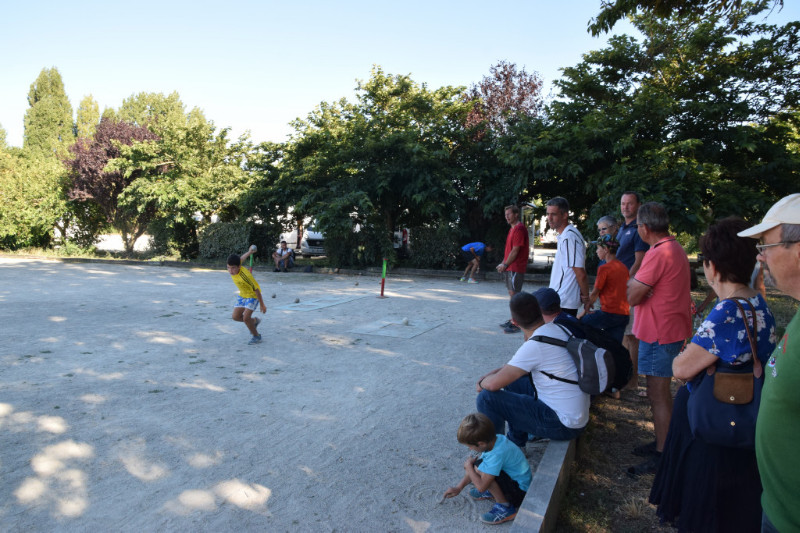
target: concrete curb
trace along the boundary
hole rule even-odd
[[[576,440],[567,441],[550,441],[537,467],[528,491],[510,529],[511,533],[536,532],[548,532],[553,530],[556,524],[559,507],[565,493],[569,477],[569,468],[575,457],[576,449]]]

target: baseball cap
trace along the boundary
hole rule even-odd
[[[547,287],[536,290],[533,294],[539,304],[540,309],[544,312],[549,314],[560,310],[561,301],[559,295],[554,289]]]
[[[773,205],[766,214],[761,223],[740,232],[737,235],[741,237],[747,237],[760,238],[762,234],[781,224],[800,224],[800,193],[796,193],[784,197]]]

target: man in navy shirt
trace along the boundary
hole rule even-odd
[[[628,268],[631,279],[636,273],[642,262],[645,252],[649,249],[649,245],[641,239],[638,233],[637,214],[642,201],[639,193],[632,191],[625,191],[621,198],[621,212],[624,222],[619,228],[616,237],[619,243],[619,248],[617,252],[617,258]],[[629,388],[636,388],[638,381],[638,350],[639,342],[632,333],[632,329],[634,321],[634,309],[631,308],[629,320],[623,339],[623,344],[630,352],[633,368],[632,379]]]

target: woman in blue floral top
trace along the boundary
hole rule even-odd
[[[658,506],[657,512],[662,521],[671,523],[682,532],[760,531],[761,517],[760,495],[762,490],[754,450],[716,446],[693,437],[688,421],[687,406],[690,390],[684,385],[676,395],[668,434],[660,464],[650,495],[650,502]],[[692,380],[709,366],[719,363],[735,366],[746,363],[752,359],[752,351],[745,327],[745,319],[733,299],[738,300],[745,312],[748,326],[753,324],[751,305],[755,315],[758,357],[764,363],[776,344],[775,321],[762,295],[748,286],[755,263],[757,252],[754,239],[740,238],[736,234],[749,226],[738,217],[729,217],[710,227],[700,242],[706,279],[718,297],[718,302],[709,313],[683,352],[673,361],[673,373],[677,379]]]

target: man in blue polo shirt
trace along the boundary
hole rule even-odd
[[[624,222],[619,228],[616,236],[619,246],[616,257],[629,269],[629,277],[633,277],[639,269],[645,254],[649,249],[649,245],[640,238],[638,231],[637,216],[641,201],[640,193],[633,191],[625,191],[621,198],[621,212]],[[631,356],[633,368],[631,384],[630,382],[627,388],[636,388],[638,381],[638,350],[639,342],[632,332],[635,311],[631,307],[628,325],[624,333],[623,344],[628,350]]]

